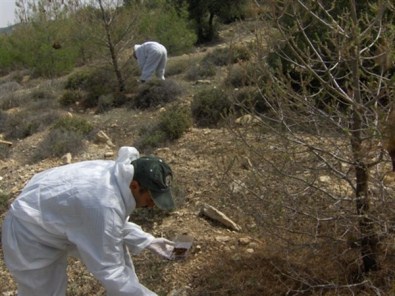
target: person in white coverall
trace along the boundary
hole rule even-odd
[[[16,281],[19,296],[57,296],[66,294],[67,278],[66,270],[68,254],[77,257],[85,264],[87,268],[104,286],[108,295],[114,296],[121,295],[157,295],[140,283],[134,269],[129,253],[137,254],[146,248],[166,258],[170,258],[174,243],[164,238],[157,238],[145,232],[137,225],[128,221],[129,216],[135,208],[157,206],[162,209],[169,210],[175,208],[171,192],[172,171],[164,161],[154,156],[140,157],[139,152],[134,147],[121,147],[116,161],[106,160],[84,161],[47,170],[37,174],[29,181],[20,194],[12,203],[3,223],[2,232],[2,241],[5,263]]]
[[[133,55],[137,62],[141,71],[140,81],[144,82],[150,79],[155,71],[157,77],[161,80],[165,80],[165,69],[167,62],[167,51],[165,47],[161,44],[157,42],[150,41],[142,44],[138,44],[134,45]]]

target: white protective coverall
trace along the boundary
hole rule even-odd
[[[2,239],[5,263],[18,283],[18,296],[65,295],[67,283],[66,267],[67,263],[67,256],[73,254],[80,258],[87,268],[105,287],[108,295],[157,295],[140,284],[126,246],[135,255],[150,244],[154,237],[144,231],[137,225],[126,220],[136,206],[129,185],[133,177],[134,169],[130,162],[139,157],[139,152],[134,147],[121,147],[117,161],[103,160],[86,161],[67,165],[45,171],[36,175],[31,179],[18,197],[12,204],[3,222]]]
[[[157,77],[162,80],[165,80],[164,73],[165,75],[165,69],[167,62],[167,51],[164,46],[157,42],[150,41],[142,44],[138,44],[134,45],[134,51],[136,56],[137,62],[141,71],[140,81],[145,81],[149,80],[155,71]]]

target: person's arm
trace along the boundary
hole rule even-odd
[[[144,71],[146,62],[147,60],[146,48],[142,45],[135,51],[136,57],[136,59],[139,67],[142,72]]]
[[[125,243],[128,247],[130,251],[133,255],[137,255],[138,254],[149,245],[150,245],[153,240],[154,240],[154,236],[142,230],[142,228],[138,225],[132,222],[126,222],[124,226],[123,232],[124,240]]]
[[[67,230],[67,234],[70,241],[76,246],[81,259],[86,265],[88,269],[103,285],[106,289],[108,295],[119,296],[127,295],[146,296],[152,296],[157,295],[140,283],[135,273],[132,262],[126,262],[125,255],[123,232],[124,226],[124,222],[115,210],[111,209],[101,209],[93,207],[91,208],[79,209],[81,212],[79,225]]]
[[[142,228],[136,224],[131,222],[126,222],[124,229],[124,241],[128,248],[130,252],[134,255],[139,254],[142,250],[146,248],[151,251],[164,258],[169,259],[171,258],[172,253],[174,246],[174,242],[161,237],[157,238],[150,234],[142,230]]]

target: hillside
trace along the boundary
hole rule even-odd
[[[343,233],[339,230],[339,242],[335,243],[324,235],[332,231],[330,223],[326,233],[318,218],[312,232],[322,234],[324,248],[317,253],[318,238],[310,245],[302,239],[308,226],[307,220],[293,220],[293,216],[284,215],[288,224],[296,227],[290,229],[295,240],[284,238],[290,253],[284,253],[277,241],[281,235],[273,228],[270,220],[282,219],[275,214],[287,213],[282,204],[266,202],[263,197],[273,199],[284,193],[281,174],[265,179],[262,196],[251,196],[247,184],[249,173],[258,167],[264,171],[266,167],[258,165],[247,154],[245,146],[234,138],[241,134],[248,140],[248,144],[263,147],[264,157],[274,163],[299,172],[298,164],[309,160],[304,151],[295,153],[300,162],[292,165],[283,152],[287,149],[276,134],[265,131],[253,135],[244,125],[233,125],[233,129],[223,128],[199,128],[195,125],[180,138],[152,151],[141,150],[142,154],[152,153],[166,160],[174,171],[177,209],[169,214],[159,210],[137,209],[130,218],[148,232],[171,239],[177,235],[186,233],[194,238],[192,250],[185,260],[165,261],[146,251],[133,258],[137,274],[142,283],[162,296],[293,295],[381,295],[376,286],[385,287],[389,291],[394,291],[392,270],[395,263],[395,250],[392,236],[382,240],[380,245],[385,251],[384,268],[376,274],[371,274],[365,279],[359,278],[359,273],[357,240],[353,240],[354,233]],[[31,161],[49,132],[48,128],[22,139],[0,144],[0,192],[10,197],[9,203],[34,174],[45,169],[71,162],[94,159],[114,159],[120,146],[134,146],[138,141],[140,128],[151,125],[165,109],[172,109],[176,105],[190,105],[194,94],[203,89],[221,88],[230,68],[226,65],[216,67],[215,75],[205,80],[186,80],[184,72],[166,77],[185,88],[185,92],[174,103],[147,110],[137,110],[122,106],[101,113],[93,109],[61,108],[55,110],[64,116],[80,116],[92,123],[97,131],[103,131],[111,140],[106,142],[96,138],[86,141],[84,151],[71,155],[71,160],[64,157],[50,158],[36,162]],[[33,100],[42,95],[57,98],[64,89],[66,77],[50,80],[32,78],[24,71],[0,77],[1,97],[19,98],[21,94],[30,94]],[[195,49],[193,53],[169,57],[169,68],[180,61],[189,66],[216,49],[239,43],[248,43],[256,37],[254,30],[258,25],[253,20],[222,27],[220,42]],[[105,295],[105,291],[80,262],[70,259],[68,270],[68,295]],[[350,189],[342,180],[336,183],[330,176],[325,175],[318,178],[319,190],[326,189],[334,196],[348,196]],[[4,265],[0,247],[0,295],[16,296],[16,287]],[[210,206],[214,207],[239,227],[235,229],[204,214],[203,210]],[[298,204],[307,204],[310,192],[307,188],[296,188],[302,198],[295,197],[295,208],[287,209],[292,214],[300,210],[301,217],[308,216]],[[343,140],[333,135],[325,135],[321,141],[327,141],[329,149],[343,146]],[[379,179],[384,189],[393,197],[395,187],[393,177]],[[42,121],[50,102],[43,99],[39,110],[33,109],[27,111],[42,113]],[[349,209],[336,202],[328,212],[334,215]],[[16,128],[30,120],[28,113],[21,113],[26,117],[17,118]],[[16,114],[24,108],[20,106],[6,110],[7,114]],[[389,166],[387,160],[373,178],[388,170]],[[337,262],[330,260],[338,255],[337,251],[348,253]],[[308,132],[302,130],[303,137],[314,139]],[[389,234],[395,228],[389,224]],[[275,207],[266,210],[267,205]],[[340,218],[340,226],[345,221]]]
[[[132,220],[154,235],[172,238],[178,234],[187,233],[195,238],[191,253],[187,259],[178,261],[165,261],[152,255],[147,251],[134,258],[137,273],[143,283],[161,295],[205,295],[203,282],[209,280],[223,282],[225,277],[234,269],[240,270],[246,264],[255,264],[259,263],[252,257],[264,251],[264,244],[262,238],[252,235],[255,225],[248,225],[248,220],[236,204],[224,205],[223,201],[226,197],[224,193],[229,185],[224,174],[224,157],[230,158],[238,156],[237,147],[232,147],[232,136],[224,129],[204,129],[192,128],[180,139],[164,147],[158,149],[153,153],[163,158],[171,165],[175,175],[178,192],[177,197],[178,207],[176,211],[167,214],[159,211],[137,210],[133,215]],[[123,108],[117,108],[101,114],[90,112],[81,114],[111,138],[114,146],[105,143],[89,142],[84,152],[73,156],[71,162],[92,159],[114,158],[119,147],[126,145],[133,146],[138,129],[150,119],[155,118],[161,109],[142,112]],[[27,161],[34,153],[40,142],[49,131],[45,130],[24,139],[12,142],[11,146],[4,144],[0,147],[8,157],[0,161],[0,182],[2,192],[9,193],[12,197],[16,196],[26,182],[36,173],[48,168],[65,164],[64,158],[47,159],[33,164]],[[104,295],[104,290],[79,262],[70,259],[68,295]],[[222,42],[205,48],[200,48],[188,56],[170,57],[169,64],[175,59],[191,59],[195,56],[201,56],[216,47],[226,46],[227,42],[233,41],[237,38],[249,40],[252,36],[239,36],[236,27],[229,27],[222,31]],[[66,79],[61,77],[56,81],[44,81],[26,76],[21,83],[22,87],[9,92],[28,92],[43,88],[55,92]],[[207,204],[214,206],[242,227],[242,231],[235,231],[201,215],[202,207]],[[0,295],[15,295],[16,288],[2,261],[0,261]],[[194,82],[186,82],[176,76],[169,78],[187,86],[188,91],[181,100],[188,103],[199,85]],[[248,270],[244,276],[260,283],[244,295],[257,295],[261,289],[267,290],[255,269],[252,275]],[[214,87],[222,82],[226,72],[226,67],[218,70],[217,76],[211,79],[209,87]],[[15,73],[2,78],[1,81],[11,83]],[[212,292],[217,295],[231,295],[231,291],[225,291]],[[225,266],[229,266],[227,271],[222,271]],[[7,112],[18,111],[12,109]]]

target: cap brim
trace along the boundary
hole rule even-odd
[[[163,210],[171,210],[175,208],[175,206],[171,191],[170,188],[169,190],[160,192],[151,190],[150,191],[154,202],[157,207]]]

